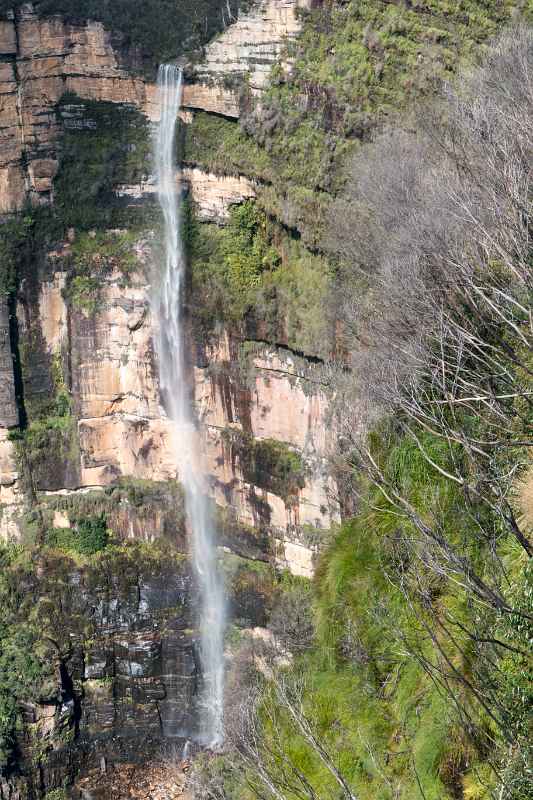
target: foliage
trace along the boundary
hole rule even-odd
[[[85,555],[91,554],[90,558],[74,559],[71,554],[53,548],[27,549],[13,545],[0,545],[0,775],[14,767],[23,743],[27,757],[35,754],[37,762],[43,755],[42,729],[22,724],[23,704],[63,706],[59,727],[73,730],[76,721],[68,715],[69,700],[78,701],[83,688],[76,683],[73,696],[69,680],[64,680],[64,669],[68,674],[77,668],[70,660],[74,652],[89,652],[94,645],[97,626],[96,607],[108,600],[110,590],[125,609],[132,599],[137,604],[139,582],[155,578],[165,580],[164,575],[180,573],[186,560],[169,542],[146,544],[142,542],[114,543],[100,549],[106,535],[104,518],[99,516],[80,516],[76,521],[76,532],[57,531],[63,536],[75,536]],[[58,745],[57,730],[47,730],[45,746]],[[154,610],[155,625],[165,611]]]
[[[121,272],[126,282],[139,264],[134,248],[140,234],[135,228],[127,230],[93,231],[78,234],[72,246],[72,264],[64,294],[75,309],[82,310],[88,315],[92,315],[98,310],[101,287],[105,276],[117,271]]]
[[[336,377],[335,417],[340,439],[336,456],[357,513],[344,523],[320,561],[314,589],[315,644],[300,658],[257,681],[239,721],[234,742],[245,776],[233,797],[353,798],[524,798],[530,796],[531,760],[531,545],[520,513],[517,484],[528,466],[531,428],[531,272],[530,209],[516,198],[530,197],[531,94],[526,87],[533,52],[531,30],[518,26],[496,43],[484,67],[463,81],[460,93],[449,91],[439,108],[428,107],[419,131],[392,129],[359,154],[349,195],[336,209],[333,223],[346,259],[357,278],[368,278],[366,308],[346,292],[346,326],[351,335],[353,373],[339,368]]]
[[[293,239],[251,201],[231,209],[229,224],[222,229],[214,225],[195,222],[188,210],[187,223],[188,248],[190,253],[194,296],[199,300],[196,310],[196,318],[209,333],[221,321],[238,328],[245,337],[255,338],[256,329],[261,326],[265,336],[275,342],[285,341],[293,350],[326,356],[334,350],[332,316],[329,309],[333,279],[332,271],[324,259],[311,253],[297,241]]]
[[[28,229],[31,225],[31,218],[22,217],[5,220],[0,226],[0,294],[10,295],[15,292],[18,285],[20,263],[28,249]]]
[[[273,180],[275,173],[275,167],[267,151],[262,148],[250,137],[245,135],[236,122],[231,120],[204,112],[196,112],[192,121],[187,127],[184,144],[183,161],[187,164],[200,166],[222,175],[237,175],[241,174],[267,181]]]
[[[275,249],[268,246],[267,233],[267,222],[252,202],[248,201],[236,207],[230,219],[227,236],[223,248],[223,254],[228,274],[229,283],[234,295],[242,298],[240,306],[244,307],[250,294],[259,284],[262,272],[273,268],[277,262],[278,255]]]
[[[48,531],[45,541],[49,546],[58,548],[67,551],[72,551],[81,555],[89,556],[99,552],[105,548],[109,539],[106,517],[101,515],[86,517],[73,521],[73,528],[61,528]]]
[[[232,209],[227,227],[221,230],[213,226],[199,225],[189,216],[188,240],[192,261],[194,282],[206,302],[202,304],[202,313],[207,318],[241,320],[253,305],[255,296],[265,273],[275,266],[279,257],[272,245],[269,222],[252,201],[248,201]]]
[[[506,741],[500,742],[500,756],[509,773],[507,797],[525,798],[531,701],[526,652],[529,635],[524,617],[505,617],[481,610],[455,582],[437,578],[422,560],[410,559],[404,542],[416,535],[409,521],[399,517],[377,488],[361,483],[362,503],[358,516],[344,524],[321,561],[314,590],[315,643],[280,677],[282,692],[275,681],[260,691],[258,763],[267,763],[275,786],[283,784],[282,771],[303,774],[320,798],[335,791],[336,781],[286,709],[285,693],[296,692],[311,729],[359,799],[424,796],[433,800],[456,797],[464,789],[466,797],[489,797],[499,778],[490,765],[496,733],[480,697],[505,710],[507,731],[514,744],[513,765],[508,767]],[[401,480],[422,516],[436,515],[456,530],[457,541],[467,542],[476,530],[463,496],[430,468],[409,440],[390,431],[375,437],[383,467]],[[505,567],[513,577],[516,607],[528,609],[531,584],[523,557],[516,548],[505,546]],[[252,798],[242,782],[227,797]],[[245,784],[249,786],[258,778],[249,762]],[[226,784],[231,788],[239,772],[230,771]],[[441,442],[427,439],[425,444],[438,449]],[[497,640],[506,644],[500,647],[488,643]],[[288,790],[287,798],[300,796]],[[491,678],[499,676],[496,689]],[[474,685],[478,698],[468,689]]]
[[[21,617],[16,613],[24,591],[23,579],[28,567],[20,553],[15,547],[0,545],[0,744],[0,771],[11,765],[16,738],[16,729],[19,718],[21,701],[35,699],[39,694],[42,679],[47,672],[41,657],[43,652],[39,649],[39,632],[23,615]],[[20,582],[13,581],[13,571],[17,572]]]
[[[66,229],[71,226],[85,231],[93,228],[119,226],[124,217],[124,204],[116,197],[115,188],[119,185],[125,185],[139,182],[150,172],[151,154],[150,134],[147,120],[139,111],[130,106],[120,105],[109,102],[83,100],[72,94],[65,94],[58,105],[58,120],[64,129],[61,145],[59,170],[54,182],[55,203],[54,211]]]
[[[513,3],[503,0],[470,0],[466,2],[398,4],[371,0],[328,1],[303,14],[303,33],[287,45],[290,71],[278,66],[272,74],[270,87],[255,108],[251,102],[239,125],[205,114],[197,114],[186,135],[185,160],[224,174],[245,174],[267,183],[257,189],[260,205],[302,234],[305,242],[315,248],[320,243],[325,209],[342,188],[344,159],[386,118],[432,94],[444,80],[449,80],[461,64],[474,62],[483,45],[510,17]]]
[[[270,564],[241,557],[228,552],[224,554],[221,566],[224,575],[227,595],[230,599],[230,613],[235,625],[246,628],[266,625],[275,592],[276,580],[274,569]]]
[[[312,610],[312,590],[311,583],[308,579],[284,573],[279,581],[277,593],[269,620],[269,627],[283,651],[299,655],[310,647],[314,636],[314,622]]]

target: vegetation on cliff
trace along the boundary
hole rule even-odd
[[[320,3],[305,16],[303,35],[291,45],[293,74],[277,69],[260,109],[249,106],[241,124],[197,113],[189,131],[184,158],[219,172],[244,173],[263,181],[258,198],[233,209],[226,227],[187,222],[196,314],[206,334],[220,322],[325,358],[342,349],[343,367],[327,367],[334,395],[332,430],[341,432],[333,470],[349,516],[323,554],[314,583],[278,577],[270,566],[231,556],[225,560],[236,615],[242,625],[269,624],[276,646],[246,651],[238,681],[228,686],[228,750],[197,773],[198,798],[409,800],[525,800],[531,793],[530,709],[531,546],[517,495],[527,473],[531,430],[530,201],[531,35],[518,28],[489,54],[486,67],[407,119],[397,114],[425,99],[509,17],[510,3],[489,1],[401,3],[349,2]],[[64,701],[77,700],[82,689],[58,683],[57,665],[74,664],[72,646],[90,649],[94,628],[85,613],[102,585],[109,594],[117,582],[139,598],[139,570],[165,571],[169,547],[119,546],[111,533],[128,504],[137,507],[142,521],[168,501],[170,488],[130,480],[100,493],[43,499],[33,480],[47,477],[52,459],[68,464],[75,420],[61,375],[46,363],[48,393],[25,396],[30,425],[14,435],[28,482],[27,543],[37,550],[3,549],[0,567],[0,767],[11,767],[24,734],[23,710],[51,704],[60,723]],[[31,289],[43,269],[44,250],[75,226],[66,293],[72,308],[90,315],[96,308],[103,261],[128,273],[132,258],[130,233],[108,233],[113,225],[141,226],[151,221],[149,203],[138,214],[115,197],[116,185],[138,181],[151,170],[147,122],[132,109],[65,96],[58,111],[65,133],[54,209],[33,209],[5,226],[0,255],[2,290],[13,296],[24,278]],[[150,61],[202,43],[204,5],[179,34],[146,3],[133,20],[130,3],[77,3],[43,0],[39,11],[93,16],[117,27],[141,47],[157,21],[157,33],[146,50]],[[247,481],[290,502],[305,478],[300,455],[275,440],[255,441],[232,430],[226,439]],[[26,385],[31,366],[41,365],[42,341],[30,331],[20,355]],[[167,523],[172,535],[184,525],[178,501]],[[81,614],[73,598],[82,580],[89,599]],[[55,512],[68,515],[70,528],[56,528]],[[211,23],[218,29],[219,3]]]
[[[252,102],[241,118],[240,130],[230,122],[199,115],[193,121],[187,157],[217,171],[241,173],[256,177],[268,184],[258,195],[266,210],[297,230],[311,247],[321,243],[323,211],[342,187],[344,159],[384,120],[434,92],[443,80],[450,79],[461,64],[470,62],[482,44],[510,19],[514,3],[495,0],[401,4],[372,0],[326,1],[303,13],[303,33],[287,46],[292,69],[276,68],[269,88],[256,108]]]
[[[223,323],[243,336],[256,337],[287,345],[297,351],[327,358],[334,350],[333,316],[329,308],[333,275],[329,264],[321,255],[312,253],[271,218],[252,200],[231,209],[228,223],[224,228],[211,224],[200,223],[188,214],[187,241],[191,264],[193,294],[201,301],[196,308],[195,321],[204,337]]]
[[[61,550],[57,540],[39,551],[2,545],[0,550],[0,768],[5,775],[22,766],[22,759],[35,760],[42,770],[56,747],[68,744],[79,722],[80,703],[90,674],[83,666],[92,658],[97,660],[106,649],[107,624],[113,619],[114,602],[123,625],[126,620],[138,625],[144,614],[140,601],[141,585],[165,576],[173,581],[187,570],[186,559],[167,544],[164,548],[154,544],[149,547],[140,542],[121,544],[115,542],[102,550],[102,518],[94,517],[90,527],[86,517],[76,528],[79,545],[75,558]],[[110,660],[107,665],[104,655],[104,666],[110,684],[118,686],[120,679]],[[161,601],[152,616],[161,623],[169,612]],[[107,657],[116,658],[112,651]]]
[[[292,664],[279,664],[279,651],[272,653],[270,671],[245,685],[229,710],[234,749],[229,760],[217,759],[199,779],[199,797],[388,799],[414,797],[523,800],[531,794],[531,678],[529,655],[531,632],[531,520],[522,516],[518,494],[531,475],[530,447],[532,423],[530,175],[532,97],[527,77],[533,67],[533,33],[516,27],[489,51],[484,66],[465,78],[457,91],[448,90],[438,106],[427,106],[418,124],[383,131],[351,159],[347,189],[333,210],[328,226],[343,264],[343,319],[353,367],[336,375],[334,413],[339,439],[336,475],[358,511],[333,538],[319,565],[314,587],[314,637],[304,654],[294,651]],[[353,281],[367,283],[367,292],[353,300]]]

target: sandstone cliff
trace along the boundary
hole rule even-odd
[[[119,273],[106,274],[96,308],[88,315],[64,299],[71,245],[67,242],[62,251],[50,254],[46,280],[40,282],[37,301],[25,302],[19,322],[21,334],[40,339],[41,356],[27,369],[26,395],[51,389],[36,367],[61,356],[68,378],[76,419],[76,456],[56,480],[48,474],[41,488],[60,490],[106,485],[124,475],[165,481],[176,475],[168,435],[169,423],[161,410],[148,296],[150,278],[145,244],[138,243],[136,257],[145,269],[125,283]],[[274,551],[280,563],[291,563],[296,573],[311,574],[313,553],[303,542],[302,526],[328,528],[331,520],[324,465],[326,446],[324,431],[326,404],[317,382],[298,372],[290,353],[257,345],[247,358],[254,377],[249,385],[227,377],[242,345],[225,335],[204,345],[195,380],[199,414],[206,424],[206,443],[216,501],[233,508],[242,522],[272,530]],[[25,6],[2,25],[2,52],[6,59],[5,141],[11,143],[1,148],[6,188],[0,195],[4,210],[16,210],[28,199],[40,203],[53,201],[53,180],[58,168],[62,128],[56,105],[66,92],[84,98],[138,105],[152,120],[158,117],[154,88],[121,68],[109,35],[100,24],[70,25],[58,18],[40,20],[30,6]],[[213,93],[228,85],[227,77],[250,71],[252,89],[260,91],[287,38],[298,31],[297,9],[305,4],[291,1],[258,3],[207,48],[205,62],[197,67],[197,80],[185,88],[185,105],[226,114],[224,105],[217,106]],[[224,431],[237,428],[259,439],[280,441],[302,454],[306,463],[305,486],[289,501],[245,481],[236,458],[229,462]],[[224,223],[230,206],[254,195],[254,185],[247,178],[211,175],[191,166],[183,174],[200,219]],[[5,385],[11,399],[3,429],[16,425],[9,353],[5,352]],[[3,479],[14,500],[13,459],[8,441],[4,442]],[[121,196],[141,199],[154,192],[153,180],[143,185],[116,188]],[[12,534],[13,502],[8,503],[3,519],[4,535]],[[225,90],[236,104],[236,89]],[[72,125],[84,124],[74,118]]]
[[[157,271],[157,245],[152,226],[108,229],[96,223],[92,231],[71,227],[50,246],[30,254],[10,302],[0,301],[0,539],[52,550],[23,576],[14,576],[38,607],[62,611],[43,623],[48,635],[58,638],[57,654],[45,654],[50,673],[46,691],[25,705],[18,771],[0,785],[1,800],[33,799],[73,778],[81,768],[96,767],[102,751],[119,760],[134,757],[140,741],[149,756],[166,738],[194,735],[199,676],[196,662],[195,599],[170,421],[161,402],[150,298]],[[245,331],[223,326],[197,334],[194,297],[189,299],[190,343],[189,368],[197,418],[202,427],[210,492],[214,503],[232,624],[245,632],[265,625],[276,596],[276,570],[287,569],[297,576],[312,577],[316,555],[339,516],[328,471],[327,401],[319,364],[276,342],[247,338]],[[3,221],[25,208],[43,209],[56,204],[67,138],[84,131],[100,132],[96,105],[141,112],[146,125],[142,153],[149,153],[148,127],[159,119],[155,87],[127,69],[109,34],[98,22],[70,23],[58,17],[43,19],[27,4],[0,22],[0,209]],[[238,84],[246,73],[253,95],[265,89],[269,71],[299,28],[297,10],[309,4],[298,0],[261,0],[206,49],[205,60],[192,71],[184,91],[183,132],[199,111],[238,119],[241,101]],[[245,176],[221,175],[190,163],[180,176],[198,222],[221,226],[227,223],[232,207],[255,197],[256,183]],[[82,520],[102,521],[112,541],[91,564],[55,552],[76,535]],[[135,171],[139,181],[114,185],[114,195],[127,211],[149,207],[156,189],[149,157]],[[134,153],[140,139],[122,146],[124,153]],[[84,100],[97,104],[87,111]]]

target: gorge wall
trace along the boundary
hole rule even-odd
[[[32,565],[11,564],[7,573],[23,594],[16,616],[30,614],[35,638],[42,628],[56,649],[42,654],[38,688],[23,707],[21,727],[12,745],[18,751],[16,766],[0,784],[1,800],[38,797],[74,778],[81,765],[96,765],[102,751],[121,759],[134,758],[139,743],[155,752],[164,738],[194,735],[195,701],[199,681],[194,626],[195,598],[169,421],[161,406],[149,294],[159,259],[154,225],[127,222],[129,211],[153,214],[154,186],[150,157],[150,127],[159,119],[155,86],[135,72],[99,22],[73,23],[56,16],[42,19],[31,5],[23,5],[0,22],[0,208],[4,221],[26,218],[34,236],[14,295],[0,302],[0,539],[37,549]],[[338,516],[334,487],[329,477],[327,402],[320,358],[292,349],[284,335],[257,336],[262,324],[198,326],[194,292],[188,304],[191,378],[196,412],[202,427],[233,624],[245,632],[265,625],[276,597],[278,569],[310,578],[316,556]],[[257,97],[266,86],[269,72],[301,25],[296,12],[308,2],[270,0],[256,3],[207,48],[202,62],[190,69],[184,93],[183,138],[198,113],[238,120],[243,101],[242,77],[248,75],[247,92]],[[72,223],[59,236],[37,243],[37,214],[65,206],[63,172],[78,136],[90,135],[94,145],[108,128],[112,107],[138,121],[135,143],[121,148],[137,165],[112,183],[113,199],[126,211],[118,227],[97,220],[87,230]],[[189,161],[181,175],[195,221],[216,228],[229,222],[232,208],[255,197],[256,180],[243,174],[221,174]],[[103,531],[110,541],[90,564],[72,555],[72,541]],[[28,597],[34,597],[35,614],[28,609]]]
[[[119,271],[113,273],[112,258],[92,313],[74,308],[64,296],[73,242],[47,255],[43,278],[19,322],[22,334],[41,340],[43,360],[49,362],[59,354],[69,365],[69,390],[72,394],[79,438],[79,462],[73,465],[71,486],[56,480],[55,490],[107,485],[120,476],[134,475],[159,481],[168,479],[176,471],[166,445],[165,426],[169,424],[161,415],[147,294],[150,269],[149,247],[141,240],[131,249],[143,272],[130,275],[126,286]],[[2,23],[2,50],[6,77],[3,130],[12,147],[2,147],[4,190],[1,194],[4,212],[19,209],[26,203],[53,203],[53,178],[57,172],[62,130],[96,122],[70,118],[68,110],[58,121],[58,101],[65,95],[137,106],[151,119],[158,119],[154,87],[122,69],[108,33],[96,22],[77,27],[58,18],[40,20],[30,6],[24,6],[13,19]],[[195,374],[199,415],[206,421],[218,501],[227,502],[229,484],[233,493],[228,505],[236,505],[244,522],[259,522],[252,504],[244,498],[249,490],[235,459],[228,464],[220,432],[237,428],[261,439],[281,441],[308,457],[309,481],[288,504],[258,488],[268,506],[273,504],[272,523],[278,534],[306,524],[329,527],[329,504],[323,486],[325,447],[324,423],[325,400],[303,359],[299,370],[290,351],[251,344],[245,358],[254,374],[246,386],[227,371],[246,344],[223,332],[213,340],[198,343]],[[225,115],[229,96],[237,109],[236,91],[225,90],[226,101],[215,99],[228,77],[249,71],[252,90],[260,91],[287,38],[298,31],[297,2],[261,3],[207,48],[204,62],[197,69],[195,82],[185,87],[184,105]],[[230,206],[254,195],[253,183],[242,176],[215,175],[189,166],[183,176],[201,220],[223,222]],[[144,182],[119,193],[140,198],[154,192],[148,164]],[[9,429],[13,421],[12,409],[3,424]],[[27,380],[33,386],[38,379],[32,375]],[[6,368],[6,388],[11,382]],[[36,392],[48,391],[47,383]]]
[[[458,4],[345,0],[45,0],[0,0],[0,742],[0,800],[115,800],[183,798],[188,755],[205,797],[303,796],[449,800],[524,799],[530,786],[530,691],[526,649],[530,608],[530,404],[529,217],[516,207],[516,186],[529,187],[531,95],[532,3],[467,0]],[[180,64],[186,84],[175,139],[185,263],[186,382],[201,434],[228,606],[225,701],[228,736],[223,752],[197,754],[204,685],[199,624],[199,569],[192,569],[190,533],[154,344],[160,334],[149,303],[161,270],[163,238],[151,144],[161,114],[154,82],[157,65]]]

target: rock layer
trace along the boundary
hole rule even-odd
[[[319,373],[286,350],[270,346],[239,343],[226,334],[198,352],[199,366],[190,365],[197,411],[205,432],[205,450],[213,497],[219,506],[232,508],[239,523],[267,534],[276,562],[306,576],[312,574],[313,554],[336,514],[331,504],[327,471],[326,398],[322,391]],[[66,274],[57,251],[51,261],[54,270],[41,285],[37,304],[28,303],[20,324],[23,337],[31,330],[33,338],[41,343],[42,351],[34,354],[30,370],[26,373],[28,399],[41,396],[49,385],[45,366],[60,357],[72,400],[75,448],[70,447],[67,462],[35,471],[33,478],[37,489],[50,491],[109,486],[128,476],[162,482],[177,478],[172,426],[160,403],[157,365],[154,355],[154,331],[150,308],[150,286],[141,267],[125,281],[120,272],[104,269],[95,304],[85,311],[65,291]],[[278,441],[302,457],[305,475],[304,486],[283,497],[250,482],[228,446],[228,433],[240,432],[254,440]],[[140,241],[135,249],[148,275],[150,271],[149,241]],[[6,453],[3,483],[12,483],[14,473]],[[68,243],[63,258],[68,258]]]
[[[70,24],[57,16],[46,19],[38,18],[31,4],[21,6],[11,19],[0,21],[0,213],[10,213],[21,209],[28,197],[35,203],[49,202],[53,196],[53,179],[58,169],[58,142],[60,130],[55,111],[60,98],[68,92],[85,99],[134,105],[143,110],[151,121],[157,121],[159,114],[156,87],[122,69],[118,55],[113,48],[110,35],[100,23]],[[264,90],[270,70],[279,58],[287,40],[295,35],[301,26],[296,11],[309,6],[311,0],[261,0],[243,15],[206,49],[205,62],[197,67],[194,80],[184,87],[184,106],[236,118],[240,115],[238,83],[244,75],[248,76],[250,90],[256,94]]]
[[[219,37],[206,48],[204,61],[196,68],[195,82],[184,89],[184,106],[236,118],[240,115],[238,87],[244,76],[250,93],[260,95],[267,85],[270,72],[281,56],[288,40],[294,37],[302,27],[297,11],[311,7],[312,0],[261,0],[252,6],[249,12],[244,14]]]
[[[36,203],[50,200],[53,190],[53,178],[57,169],[57,142],[60,132],[55,113],[56,104],[65,93],[74,93],[84,98],[134,104],[143,107],[147,104],[146,87],[141,79],[130,75],[119,67],[117,56],[112,47],[110,35],[100,23],[91,22],[81,25],[68,24],[59,17],[44,19],[38,18],[31,5],[25,5],[18,10],[11,20],[0,22],[0,200],[0,214],[20,210],[28,196]]]

